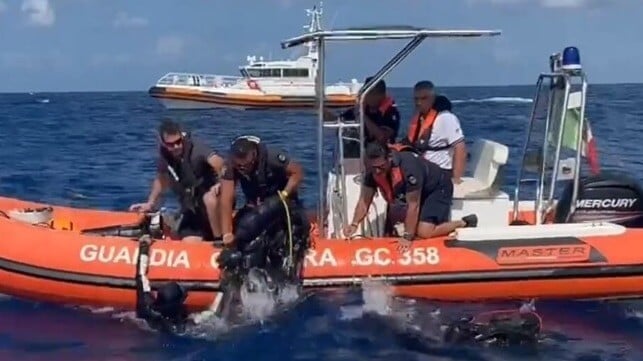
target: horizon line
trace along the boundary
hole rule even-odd
[[[133,93],[148,92],[148,90],[142,89],[114,89],[110,90],[45,90],[33,91],[35,90],[27,91],[0,91],[0,95],[21,94],[31,93],[48,94],[60,94],[83,93]],[[528,84],[516,84],[494,85],[447,85],[439,86],[442,88],[489,88],[512,87],[532,87],[536,85],[536,82]],[[598,85],[602,86],[609,85],[636,85],[643,84],[643,82],[595,82],[588,85]],[[412,88],[412,85],[402,86],[397,84],[393,85],[387,85],[387,88],[394,89],[405,89]]]

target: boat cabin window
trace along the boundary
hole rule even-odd
[[[288,68],[284,69],[276,68],[265,68],[261,69],[255,68],[247,68],[241,72],[247,74],[247,76],[255,78],[267,78],[265,77],[280,78],[282,77],[287,78],[301,78],[299,77],[308,78],[309,76],[309,69],[305,68]]]
[[[256,69],[248,68],[250,69],[246,69],[249,76],[252,77],[256,78],[263,77],[281,77],[281,69]]]
[[[307,68],[295,68],[291,69],[283,69],[283,77],[309,77],[309,72]]]

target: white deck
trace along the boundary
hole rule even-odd
[[[536,238],[575,237],[594,237],[623,235],[627,229],[624,226],[612,223],[606,223],[599,222],[595,223],[580,223],[558,224],[527,225],[521,226],[508,226],[476,228],[466,228],[455,230],[455,236],[458,240],[465,241],[503,240]]]

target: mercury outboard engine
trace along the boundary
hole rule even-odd
[[[555,223],[570,223],[600,221],[613,222],[627,227],[636,228],[643,227],[643,190],[637,181],[627,174],[619,172],[607,172],[601,174],[580,179],[576,206],[572,214],[570,214],[573,183],[568,184],[564,190],[557,204],[555,219]]]

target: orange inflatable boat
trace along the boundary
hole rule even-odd
[[[393,286],[397,295],[456,301],[461,300],[527,298],[539,297],[556,298],[628,297],[643,293],[643,230],[632,230],[612,223],[598,224],[579,224],[526,226],[512,226],[508,234],[500,228],[478,232],[474,229],[461,230],[459,239],[444,238],[416,241],[410,252],[402,254],[396,250],[395,239],[365,239],[348,242],[314,237],[314,244],[305,261],[304,287],[347,287],[360,284],[366,277],[378,278]],[[135,302],[135,281],[138,246],[136,237],[100,236],[100,229],[107,226],[136,225],[140,220],[137,214],[66,208],[53,206],[53,221],[42,225],[32,225],[19,220],[0,217],[0,293],[43,301],[134,309]],[[189,244],[171,240],[158,240],[152,244],[149,277],[153,287],[167,281],[177,281],[189,290],[188,305],[192,310],[208,309],[219,289],[216,259],[220,251],[209,243]],[[0,197],[0,207],[6,215],[14,210],[39,208],[45,205]]]
[[[396,223],[395,207],[388,207],[381,196],[376,197],[358,231],[360,239],[343,241],[342,226],[349,223],[359,196],[362,146],[351,147],[355,139],[347,139],[342,130],[356,126],[339,121],[331,124],[324,122],[323,112],[319,112],[318,146],[319,206],[313,221],[312,247],[306,257],[303,271],[304,287],[350,287],[372,277],[387,283],[397,295],[448,301],[548,298],[626,298],[643,296],[643,191],[637,182],[623,175],[598,174],[581,178],[581,157],[587,157],[597,167],[592,151],[584,153],[581,141],[589,144],[589,124],[584,115],[587,84],[580,66],[560,67],[560,53],[550,57],[551,72],[540,75],[513,200],[499,187],[509,154],[508,146],[486,139],[477,140],[471,148],[470,173],[455,189],[451,215],[454,220],[472,212],[479,216],[478,228],[460,229],[448,237],[413,241],[413,248],[403,253],[396,251],[396,238],[387,238],[383,231],[385,220]],[[60,207],[54,206],[30,212],[24,210],[50,206],[0,197],[0,293],[36,300],[135,309],[135,280],[140,224],[147,224],[137,214]],[[151,245],[149,277],[153,288],[169,281],[179,282],[190,291],[186,303],[193,311],[207,308],[220,293],[217,257],[220,251],[208,243],[190,244],[160,238]],[[284,48],[314,41],[321,45],[325,40],[384,39],[412,39],[410,44],[361,88],[360,101],[372,86],[424,39],[432,37],[473,37],[497,35],[497,31],[453,30],[404,28],[325,31],[303,35],[283,43]],[[334,165],[327,175],[323,174],[324,128],[328,128],[338,129]],[[536,192],[532,199],[522,194],[526,182],[535,182]],[[544,118],[537,110],[542,99],[547,101]],[[325,103],[320,90],[318,97],[320,111]],[[564,159],[564,149],[572,152],[573,157]],[[319,59],[320,70],[324,67],[323,51]],[[566,142],[569,131],[576,141]]]

